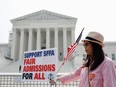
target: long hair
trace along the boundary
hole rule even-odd
[[[86,66],[86,67],[90,67],[90,71],[95,70],[103,62],[105,56],[103,51],[102,46],[100,46],[100,45],[92,42],[89,43],[92,45],[92,48],[93,48],[93,56],[92,56],[92,59],[90,57],[89,55],[87,55],[86,59],[84,64],[84,66]],[[91,62],[93,63],[91,64]],[[92,61],[91,60],[92,60]]]

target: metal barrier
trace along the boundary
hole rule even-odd
[[[78,81],[69,83],[64,85],[59,82],[58,83],[57,81],[55,85],[52,85],[48,82],[39,82],[35,81],[37,82],[32,81],[34,82],[30,81],[22,82],[21,79],[21,73],[0,73],[0,87],[78,87],[79,82]]]

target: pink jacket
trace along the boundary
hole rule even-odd
[[[96,69],[94,71],[90,72],[90,75],[89,75],[91,87],[116,87],[116,75],[115,66],[112,61],[108,58],[105,58],[105,59],[101,65]],[[70,82],[75,81],[79,79],[79,87],[89,87],[88,84],[88,71],[87,67],[83,68],[79,67],[81,68],[76,69],[76,71],[74,71],[74,72],[58,78],[63,84]]]

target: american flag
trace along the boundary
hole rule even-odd
[[[83,28],[79,36],[75,42],[68,47],[68,52],[64,59],[62,66],[66,61],[67,61],[75,50],[82,36],[82,31],[83,33],[84,28]]]
[[[60,69],[64,64],[70,57],[71,55],[75,50],[82,36],[82,35],[84,28],[83,28],[79,36],[75,42],[68,47],[68,52],[64,59],[63,63],[62,64],[58,70],[57,73],[58,73]]]

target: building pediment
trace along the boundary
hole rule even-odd
[[[28,20],[32,21],[30,20],[36,20],[34,21],[39,20],[70,20],[75,19],[76,21],[77,18],[72,17],[60,14],[49,11],[45,10],[41,10],[37,12],[36,12],[26,15],[10,20],[13,21],[27,21],[25,20],[30,21]]]

